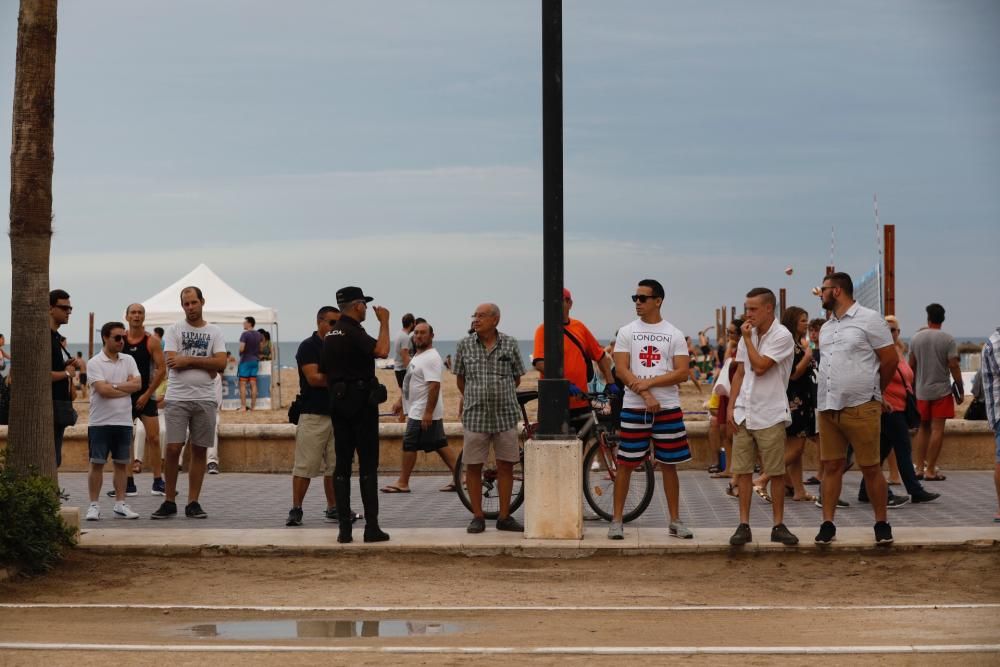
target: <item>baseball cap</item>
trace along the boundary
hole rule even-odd
[[[375,298],[365,295],[360,287],[354,286],[347,286],[340,289],[336,293],[336,300],[339,306],[357,300],[363,300],[367,303],[373,301]]]

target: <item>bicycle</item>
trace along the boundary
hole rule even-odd
[[[583,469],[583,492],[589,506],[601,518],[610,521],[613,513],[614,481],[617,474],[617,449],[618,439],[615,427],[619,412],[608,395],[601,393],[586,393],[581,396],[591,402],[592,412],[582,421],[577,434],[584,448]],[[525,406],[539,396],[536,390],[517,391],[517,398],[522,415],[523,427],[519,440],[519,459],[514,468],[514,485],[511,496],[510,513],[516,511],[524,501],[524,442],[534,436],[538,424],[530,421]],[[632,474],[623,519],[627,523],[639,517],[651,502],[654,490],[654,473],[652,463],[647,460]],[[499,501],[495,461],[488,461],[483,468],[482,482],[483,510],[486,519],[496,519],[499,515]],[[468,510],[472,509],[465,483],[465,473],[460,453],[455,466],[454,485],[461,502]]]

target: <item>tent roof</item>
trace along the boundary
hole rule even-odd
[[[180,290],[187,286],[199,286],[205,298],[204,319],[209,322],[220,324],[242,324],[246,316],[253,316],[258,324],[272,324],[277,322],[277,311],[254,302],[238,292],[204,264],[199,264],[195,269],[155,295],[142,302],[146,312],[145,325],[150,326],[164,326],[172,324],[184,318],[184,314],[180,304]]]

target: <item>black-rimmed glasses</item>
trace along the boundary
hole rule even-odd
[[[658,298],[651,295],[646,295],[634,294],[630,296],[633,302],[644,303],[651,299]]]

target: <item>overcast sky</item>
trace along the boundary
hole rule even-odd
[[[443,340],[460,336],[478,302],[495,300],[503,311],[501,330],[526,339],[541,319],[541,7],[538,0],[333,2],[90,0],[60,3],[56,92],[54,211],[51,284],[70,291],[76,311],[64,331],[71,341],[86,340],[86,311],[94,311],[98,322],[120,318],[127,303],[148,298],[203,262],[251,299],[278,309],[284,340],[300,339],[313,329],[315,311],[343,285],[360,285],[398,318],[406,310],[429,318]],[[939,300],[947,309],[946,328],[963,336],[985,336],[1000,323],[1000,2],[983,1],[703,2],[570,0],[564,4],[566,285],[575,292],[575,313],[603,340],[635,315],[629,297],[638,278],[656,277],[667,287],[666,316],[688,334],[713,323],[715,306],[739,304],[751,286],[788,287],[789,301],[817,314],[818,302],[809,294],[830,258],[831,225],[836,231],[835,264],[858,277],[877,262],[872,199],[877,192],[882,223],[897,225],[897,312],[908,335],[923,322],[925,304]],[[18,3],[9,0],[0,7],[0,125],[10,128]],[[0,332],[9,332],[9,301],[0,301]],[[9,162],[2,162],[0,178],[9,188]],[[9,267],[9,245],[0,254]]]

